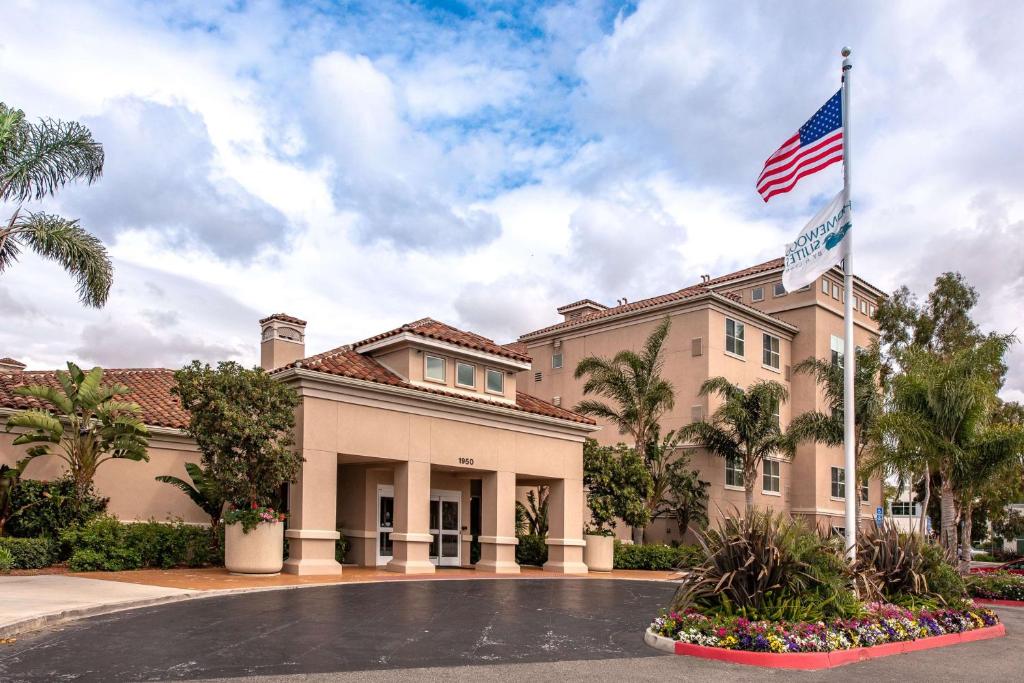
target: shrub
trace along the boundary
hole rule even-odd
[[[967,590],[972,597],[994,600],[1011,600],[1024,601],[1024,576],[1016,575],[1006,572],[994,572],[981,574],[973,574],[967,577],[966,582]]]
[[[14,560],[12,553],[4,546],[0,546],[0,573],[7,573],[13,568]]]
[[[758,619],[802,621],[816,621],[832,617],[850,617],[862,611],[853,591],[853,576],[840,555],[817,533],[797,521],[766,511],[751,511],[741,518],[737,515],[723,519],[716,530],[704,530],[697,537],[705,557],[681,584],[672,607],[680,612],[695,608],[704,613]]]
[[[214,553],[214,531],[208,527],[194,526],[181,523],[162,523],[158,522],[122,523],[111,517],[100,517],[79,528],[68,529],[62,536],[61,542],[69,549],[69,567],[75,571],[117,571],[149,567],[169,568],[180,566],[194,567],[206,565],[219,559]]]
[[[541,566],[548,561],[548,549],[545,536],[537,535],[523,535],[518,537],[519,543],[516,547],[516,562],[522,565],[530,565]]]
[[[11,556],[11,569],[39,569],[52,565],[58,558],[58,544],[52,539],[42,537],[36,538],[24,538],[0,537],[0,549]]]
[[[635,545],[616,542],[614,550],[614,569],[667,570],[693,566],[703,560],[699,546],[685,545],[675,547],[657,544],[645,545]]]
[[[6,526],[6,532],[13,536],[24,537],[46,537],[59,538],[64,529],[84,524],[106,510],[108,499],[97,496],[90,485],[81,499],[75,497],[75,483],[67,477],[51,481],[25,479],[20,481],[11,494],[11,508],[15,513]]]
[[[964,602],[967,596],[965,586],[957,571],[945,558],[944,551],[936,544],[930,543],[917,534],[901,532],[895,525],[888,524],[880,528],[868,525],[858,535],[856,570],[864,596],[912,607]]]

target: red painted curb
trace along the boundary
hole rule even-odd
[[[993,599],[973,598],[974,602],[981,605],[1005,606],[1010,607],[1024,607],[1024,601],[1013,600]]]
[[[931,637],[913,641],[890,643],[874,646],[818,653],[765,653],[733,650],[675,642],[675,654],[740,664],[773,668],[808,670],[821,670],[877,658],[1005,636],[1005,627],[1001,623],[994,626],[957,633]]]

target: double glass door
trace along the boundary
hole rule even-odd
[[[432,491],[429,503],[429,532],[433,537],[430,546],[430,560],[435,564],[441,566],[460,566],[461,494],[456,491]],[[392,486],[378,486],[377,523],[377,565],[387,564],[393,558],[393,543],[390,536],[394,529],[394,494]]]

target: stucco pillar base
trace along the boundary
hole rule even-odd
[[[405,574],[435,574],[436,568],[429,558],[429,546],[433,539],[432,535],[428,533],[403,533],[395,532],[390,535],[393,542],[393,559],[384,567],[388,571]]]
[[[588,574],[588,568],[583,561],[583,549],[585,542],[581,539],[569,539],[549,538],[547,542],[549,559],[543,566],[544,571],[563,574]]]
[[[481,536],[479,540],[481,544],[481,557],[475,566],[477,571],[506,574],[520,574],[520,568],[515,559],[515,548],[518,544],[518,539],[514,537]]]
[[[336,541],[340,536],[339,532],[332,530],[302,529],[289,529],[284,534],[289,544],[289,558],[284,562],[283,571],[288,574],[305,575],[341,575],[343,566],[335,560]]]

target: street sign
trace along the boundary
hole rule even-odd
[[[875,519],[876,525],[881,526],[883,521],[883,512],[884,512],[882,507],[876,507],[875,515]]]

